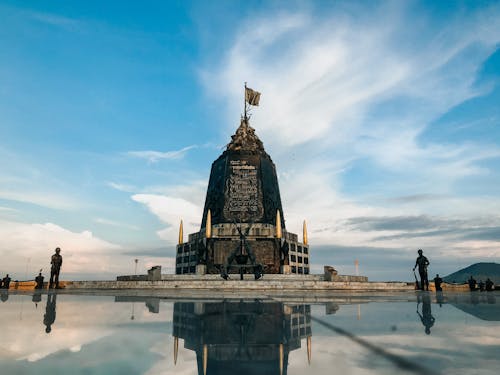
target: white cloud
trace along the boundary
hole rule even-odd
[[[102,218],[97,218],[93,220],[96,221],[94,222],[101,224],[115,227],[119,227],[134,230],[136,231],[140,229],[136,226],[127,224],[122,222],[118,222],[113,220]]]
[[[203,208],[196,204],[185,199],[163,195],[147,194],[137,194],[132,196],[133,200],[143,204],[164,223],[167,224],[167,227],[158,232],[159,237],[173,244],[177,242],[179,225],[182,218],[183,222],[183,230],[185,234],[196,232],[199,230]]]
[[[136,157],[141,158],[147,159],[150,163],[154,163],[160,160],[173,160],[182,159],[188,151],[192,149],[197,147],[196,145],[192,145],[183,148],[179,150],[163,152],[157,151],[128,151],[128,155]]]

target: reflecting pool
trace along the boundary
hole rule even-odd
[[[75,295],[64,293],[9,294],[2,290],[0,306],[0,374],[278,374],[398,374],[402,373],[433,374],[497,374],[500,367],[500,293],[437,294],[426,292],[381,295],[357,294],[338,294],[309,302],[303,299],[190,299],[176,300],[153,296],[135,296]]]

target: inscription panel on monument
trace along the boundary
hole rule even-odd
[[[259,220],[263,214],[263,208],[260,190],[259,186],[258,173],[256,166],[248,164],[246,160],[231,160],[229,165],[230,171],[227,181],[225,193],[226,197],[224,208],[224,216],[229,219],[235,219],[240,221]]]

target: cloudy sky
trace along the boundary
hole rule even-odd
[[[220,154],[238,125],[242,107],[244,82],[262,92],[261,105],[253,110],[252,124],[277,166],[287,229],[299,233],[304,219],[308,222],[313,270],[320,273],[324,264],[334,265],[344,274],[354,273],[354,259],[360,261],[360,272],[374,280],[410,280],[417,248],[422,248],[431,261],[430,273],[447,274],[477,261],[500,262],[500,5],[499,1],[443,2],[334,2],[212,1],[177,2],[21,1],[0,1],[0,256],[0,274],[10,273],[13,279],[29,278],[42,267],[47,274],[54,247],[62,247],[64,279],[103,279],[134,272],[134,259],[139,259],[139,272],[157,263],[172,273],[179,220],[183,218],[186,232],[198,231],[211,164]]]

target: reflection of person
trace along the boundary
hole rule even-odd
[[[434,325],[435,321],[435,319],[432,315],[431,308],[431,302],[430,297],[428,293],[425,293],[422,297],[422,313],[418,312],[418,308],[420,301],[417,304],[417,313],[419,316],[423,325],[424,325],[426,334],[430,334],[431,333],[430,328]]]
[[[9,293],[8,290],[6,291],[1,291],[0,298],[0,299],[2,302],[6,302],[7,301],[9,297]]]
[[[55,250],[55,254],[52,255],[51,260],[51,274],[50,279],[49,288],[53,288],[55,284],[55,288],[59,288],[59,275],[60,271],[63,261],[62,257],[60,254],[61,249],[58,246]]]
[[[5,274],[7,275],[3,278],[2,288],[7,289],[9,289],[10,285],[11,279],[9,276],[9,274]]]
[[[33,295],[32,298],[32,302],[36,303],[35,304],[36,309],[39,301],[40,303],[41,301],[41,291],[37,290],[36,290]]]
[[[429,290],[429,284],[427,270],[428,265],[430,264],[428,260],[424,255],[423,257],[423,252],[420,248],[418,251],[419,256],[417,257],[415,265],[413,269],[414,272],[418,265],[418,270],[420,277],[421,281],[420,282],[420,289],[424,291],[424,283],[425,285],[426,290]]]
[[[51,330],[51,325],[55,322],[56,316],[56,302],[57,294],[53,294],[49,292],[47,296],[46,311],[44,316],[43,323],[46,327],[45,332],[50,334]]]
[[[40,272],[39,275],[35,278],[36,286],[35,284],[35,289],[43,289],[44,278]]]
[[[439,277],[439,274],[436,274],[436,277],[434,279],[435,288],[436,292],[441,291],[442,291],[442,289],[441,285],[443,282],[442,278]]]
[[[437,291],[436,294],[436,301],[439,305],[441,307],[444,302],[444,298],[443,293],[442,291]]]
[[[476,281],[471,274],[469,281],[468,279],[468,286],[469,284],[470,291],[475,291],[476,289]]]

